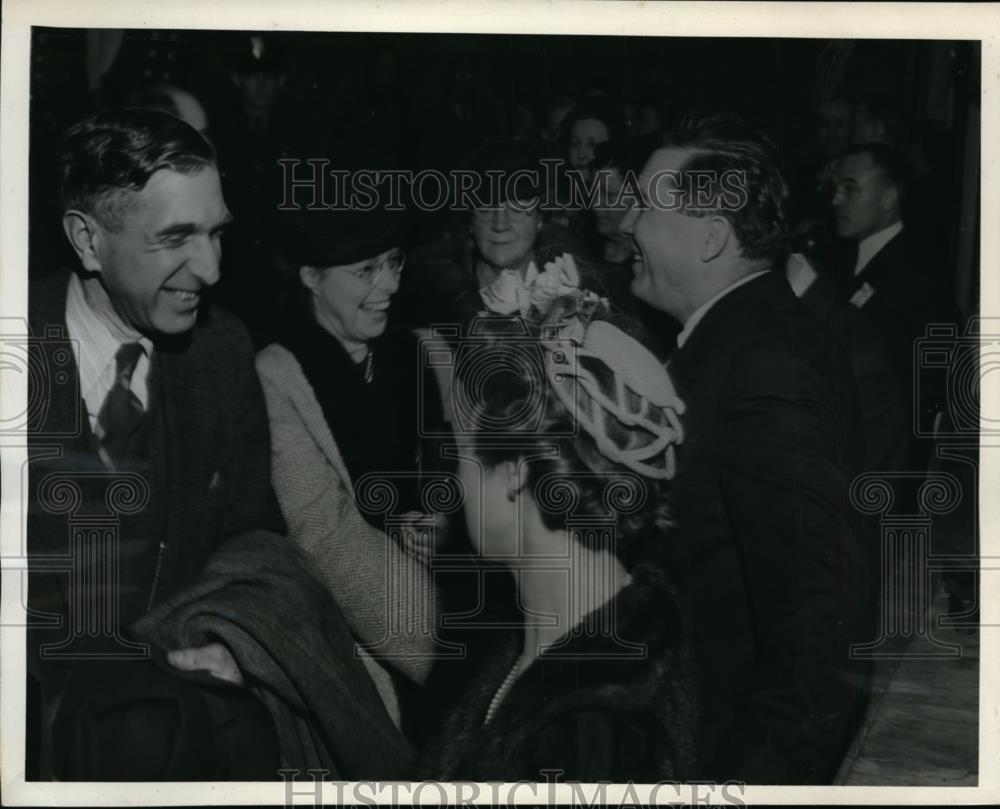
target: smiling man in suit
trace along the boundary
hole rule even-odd
[[[849,656],[850,641],[865,636],[871,584],[848,503],[852,417],[841,405],[851,384],[846,360],[835,368],[814,319],[775,267],[784,268],[788,192],[768,140],[728,115],[688,119],[648,160],[638,180],[643,201],[627,215],[620,227],[634,242],[632,294],[676,319],[682,327],[669,368],[686,410],[673,497],[683,560],[678,580],[684,582],[703,697],[703,779],[757,783],[828,783],[835,773],[858,720],[860,706]]]
[[[212,146],[190,126],[163,112],[127,109],[93,114],[69,130],[60,149],[64,231],[80,265],[32,282],[30,292],[34,397],[44,402],[29,425],[30,456],[28,537],[30,561],[29,700],[39,710],[29,718],[29,777],[81,780],[161,780],[181,778],[276,777],[274,729],[263,706],[245,689],[234,657],[222,643],[173,650],[154,662],[128,633],[128,626],[197,578],[210,554],[227,538],[255,530],[284,531],[270,485],[268,426],[248,336],[238,320],[206,303],[205,292],[219,279],[220,235],[229,219]]]

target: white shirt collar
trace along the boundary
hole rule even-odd
[[[98,300],[106,300],[107,294],[97,279],[82,280],[76,273],[71,275],[67,291],[66,323],[80,375],[80,391],[93,422],[114,379],[115,356],[122,343],[139,342],[145,349],[133,373],[131,388],[145,408],[148,404],[147,374],[153,349],[151,341],[126,325],[113,312],[111,306],[94,308],[88,300],[83,284],[93,285],[88,292]]]
[[[786,264],[786,275],[793,291],[797,297],[802,298],[818,277],[818,273],[805,256],[800,253],[791,253]]]
[[[743,277],[731,284],[695,310],[686,321],[682,330],[677,338],[677,346],[681,349],[694,329],[712,306],[729,293],[754,279],[772,271],[768,269],[755,272]]]
[[[855,276],[861,273],[864,268],[885,245],[903,230],[903,221],[898,221],[893,224],[861,240],[858,247],[858,256],[854,271]]]

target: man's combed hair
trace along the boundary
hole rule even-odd
[[[863,142],[852,145],[845,150],[842,157],[854,155],[867,155],[871,158],[873,165],[883,173],[889,183],[895,186],[901,197],[906,193],[912,181],[912,169],[905,155],[893,146],[879,142]]]
[[[120,203],[123,192],[140,192],[155,172],[166,169],[186,174],[196,173],[216,163],[215,149],[194,129],[180,119],[160,111],[136,108],[124,108],[95,113],[73,125],[64,136],[59,151],[61,174],[61,197],[64,211],[77,210],[93,215],[107,227],[114,229],[120,226]]]
[[[681,168],[682,172],[698,172],[718,179],[706,189],[711,200],[723,199],[732,186],[720,181],[724,177],[737,178],[744,193],[739,205],[720,204],[717,209],[730,220],[745,258],[752,261],[766,262],[774,266],[783,264],[788,251],[790,190],[780,170],[775,146],[768,137],[750,126],[737,116],[726,114],[702,114],[685,118],[677,128],[666,136],[664,145],[691,150],[695,153]]]

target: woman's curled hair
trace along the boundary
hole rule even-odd
[[[660,558],[669,548],[672,529],[667,483],[637,473],[605,454],[556,390],[556,384],[547,376],[542,326],[517,318],[487,318],[474,329],[480,333],[460,344],[455,356],[457,416],[470,435],[476,456],[489,468],[505,462],[526,463],[527,486],[538,504],[545,526],[552,530],[576,526],[579,541],[600,546],[609,540],[605,529],[613,525],[615,547],[609,549],[627,568],[651,557]],[[578,361],[595,379],[602,394],[634,413],[639,404],[635,393],[616,383],[615,373],[599,360],[583,356]],[[649,434],[608,414],[603,421],[603,432],[618,449],[627,450],[649,440]],[[624,316],[608,313],[604,318],[627,333],[636,331]],[[589,407],[588,394],[577,384],[576,408]]]

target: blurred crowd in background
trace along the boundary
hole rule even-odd
[[[978,52],[972,42],[648,38],[632,37],[376,34],[36,29],[32,58],[31,135],[31,273],[35,277],[72,262],[59,230],[55,148],[65,128],[90,110],[125,104],[154,107],[177,114],[208,136],[219,152],[227,203],[237,218],[224,244],[219,300],[242,317],[259,347],[271,337],[275,288],[273,215],[282,194],[281,158],[326,158],[347,166],[386,169],[454,168],[486,144],[515,142],[539,156],[561,158],[572,168],[598,164],[638,169],[662,132],[693,111],[734,111],[767,133],[778,145],[793,192],[796,234],[792,246],[820,270],[835,261],[831,174],[836,158],[853,143],[884,142],[906,158],[909,176],[905,221],[926,243],[927,270],[964,315],[978,307]],[[467,263],[471,246],[467,213],[440,210],[419,219],[395,317],[419,326],[438,315],[425,294],[427,274]],[[623,267],[626,288],[628,247],[616,238],[616,218],[592,209],[571,221],[569,248]]]

